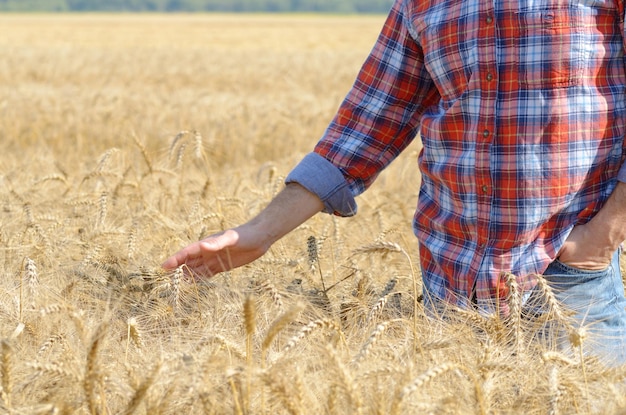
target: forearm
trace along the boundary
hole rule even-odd
[[[289,183],[258,215],[241,227],[254,229],[264,239],[264,245],[268,248],[275,242],[323,209],[324,205],[320,198],[297,183]]]

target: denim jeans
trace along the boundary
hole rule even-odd
[[[590,271],[574,268],[555,260],[544,273],[544,277],[554,295],[564,309],[571,313],[571,321],[569,329],[560,323],[550,322],[545,326],[547,335],[544,339],[549,341],[564,353],[578,355],[582,343],[583,354],[597,356],[605,365],[616,366],[626,363],[626,300],[624,296],[624,287],[619,262],[621,248],[614,254],[612,262],[606,269],[599,271]],[[541,315],[542,311],[538,304],[542,304],[545,311],[546,304],[540,298],[545,296],[538,287],[530,292],[524,308],[526,314]],[[582,342],[579,336],[583,333]]]
[[[573,268],[558,261],[551,263],[543,276],[557,302],[561,315],[556,316],[545,294],[539,286],[528,292],[523,297],[522,315],[541,345],[550,350],[557,350],[571,357],[578,357],[581,350],[587,356],[595,356],[603,363],[609,366],[616,366],[626,364],[626,301],[619,261],[621,249],[614,254],[612,262],[606,269],[599,271],[590,271]],[[448,307],[443,300],[432,296],[424,285],[423,297],[426,316],[447,319]],[[473,304],[468,300],[467,307],[472,308]],[[560,319],[564,315],[568,316],[565,320]]]

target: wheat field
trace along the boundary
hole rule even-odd
[[[0,15],[0,240],[0,413],[18,414],[626,414],[625,368],[607,368],[596,359],[552,350],[536,341],[539,323],[512,318],[484,317],[469,311],[453,311],[443,320],[425,316],[421,301],[417,247],[410,224],[419,184],[417,140],[359,200],[359,215],[348,220],[320,214],[280,241],[258,262],[208,280],[191,281],[181,268],[168,275],[158,266],[167,256],[201,237],[238,224],[254,215],[281,189],[283,178],[320,137],[375,39],[385,17],[178,15]],[[582,330],[569,324],[555,303],[549,318],[568,332],[579,350],[586,346]]]

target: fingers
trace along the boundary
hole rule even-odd
[[[189,245],[166,260],[161,266],[167,270],[173,270],[184,264],[193,272],[199,274],[208,274],[213,275],[227,270],[233,267],[229,266],[230,261],[224,261],[223,256],[228,257],[228,248],[233,247],[239,239],[239,234],[231,229],[220,234],[214,235],[195,243]]]
[[[167,270],[171,270],[176,268],[184,264],[191,262],[191,260],[196,259],[201,256],[202,252],[199,241],[186,247],[172,256],[167,259],[162,265],[163,268]]]
[[[171,271],[181,266],[184,266],[184,272],[194,277],[211,277],[226,270],[217,254],[214,258],[205,258],[202,256],[193,256],[185,255],[184,250],[169,258],[162,264],[162,268],[168,271]]]

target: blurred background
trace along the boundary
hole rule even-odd
[[[391,0],[243,0],[0,0],[0,11],[54,11],[58,12],[71,11],[127,11],[138,12],[142,11],[161,12],[185,12],[210,11],[233,12],[321,12],[344,13],[385,13],[394,1]]]

